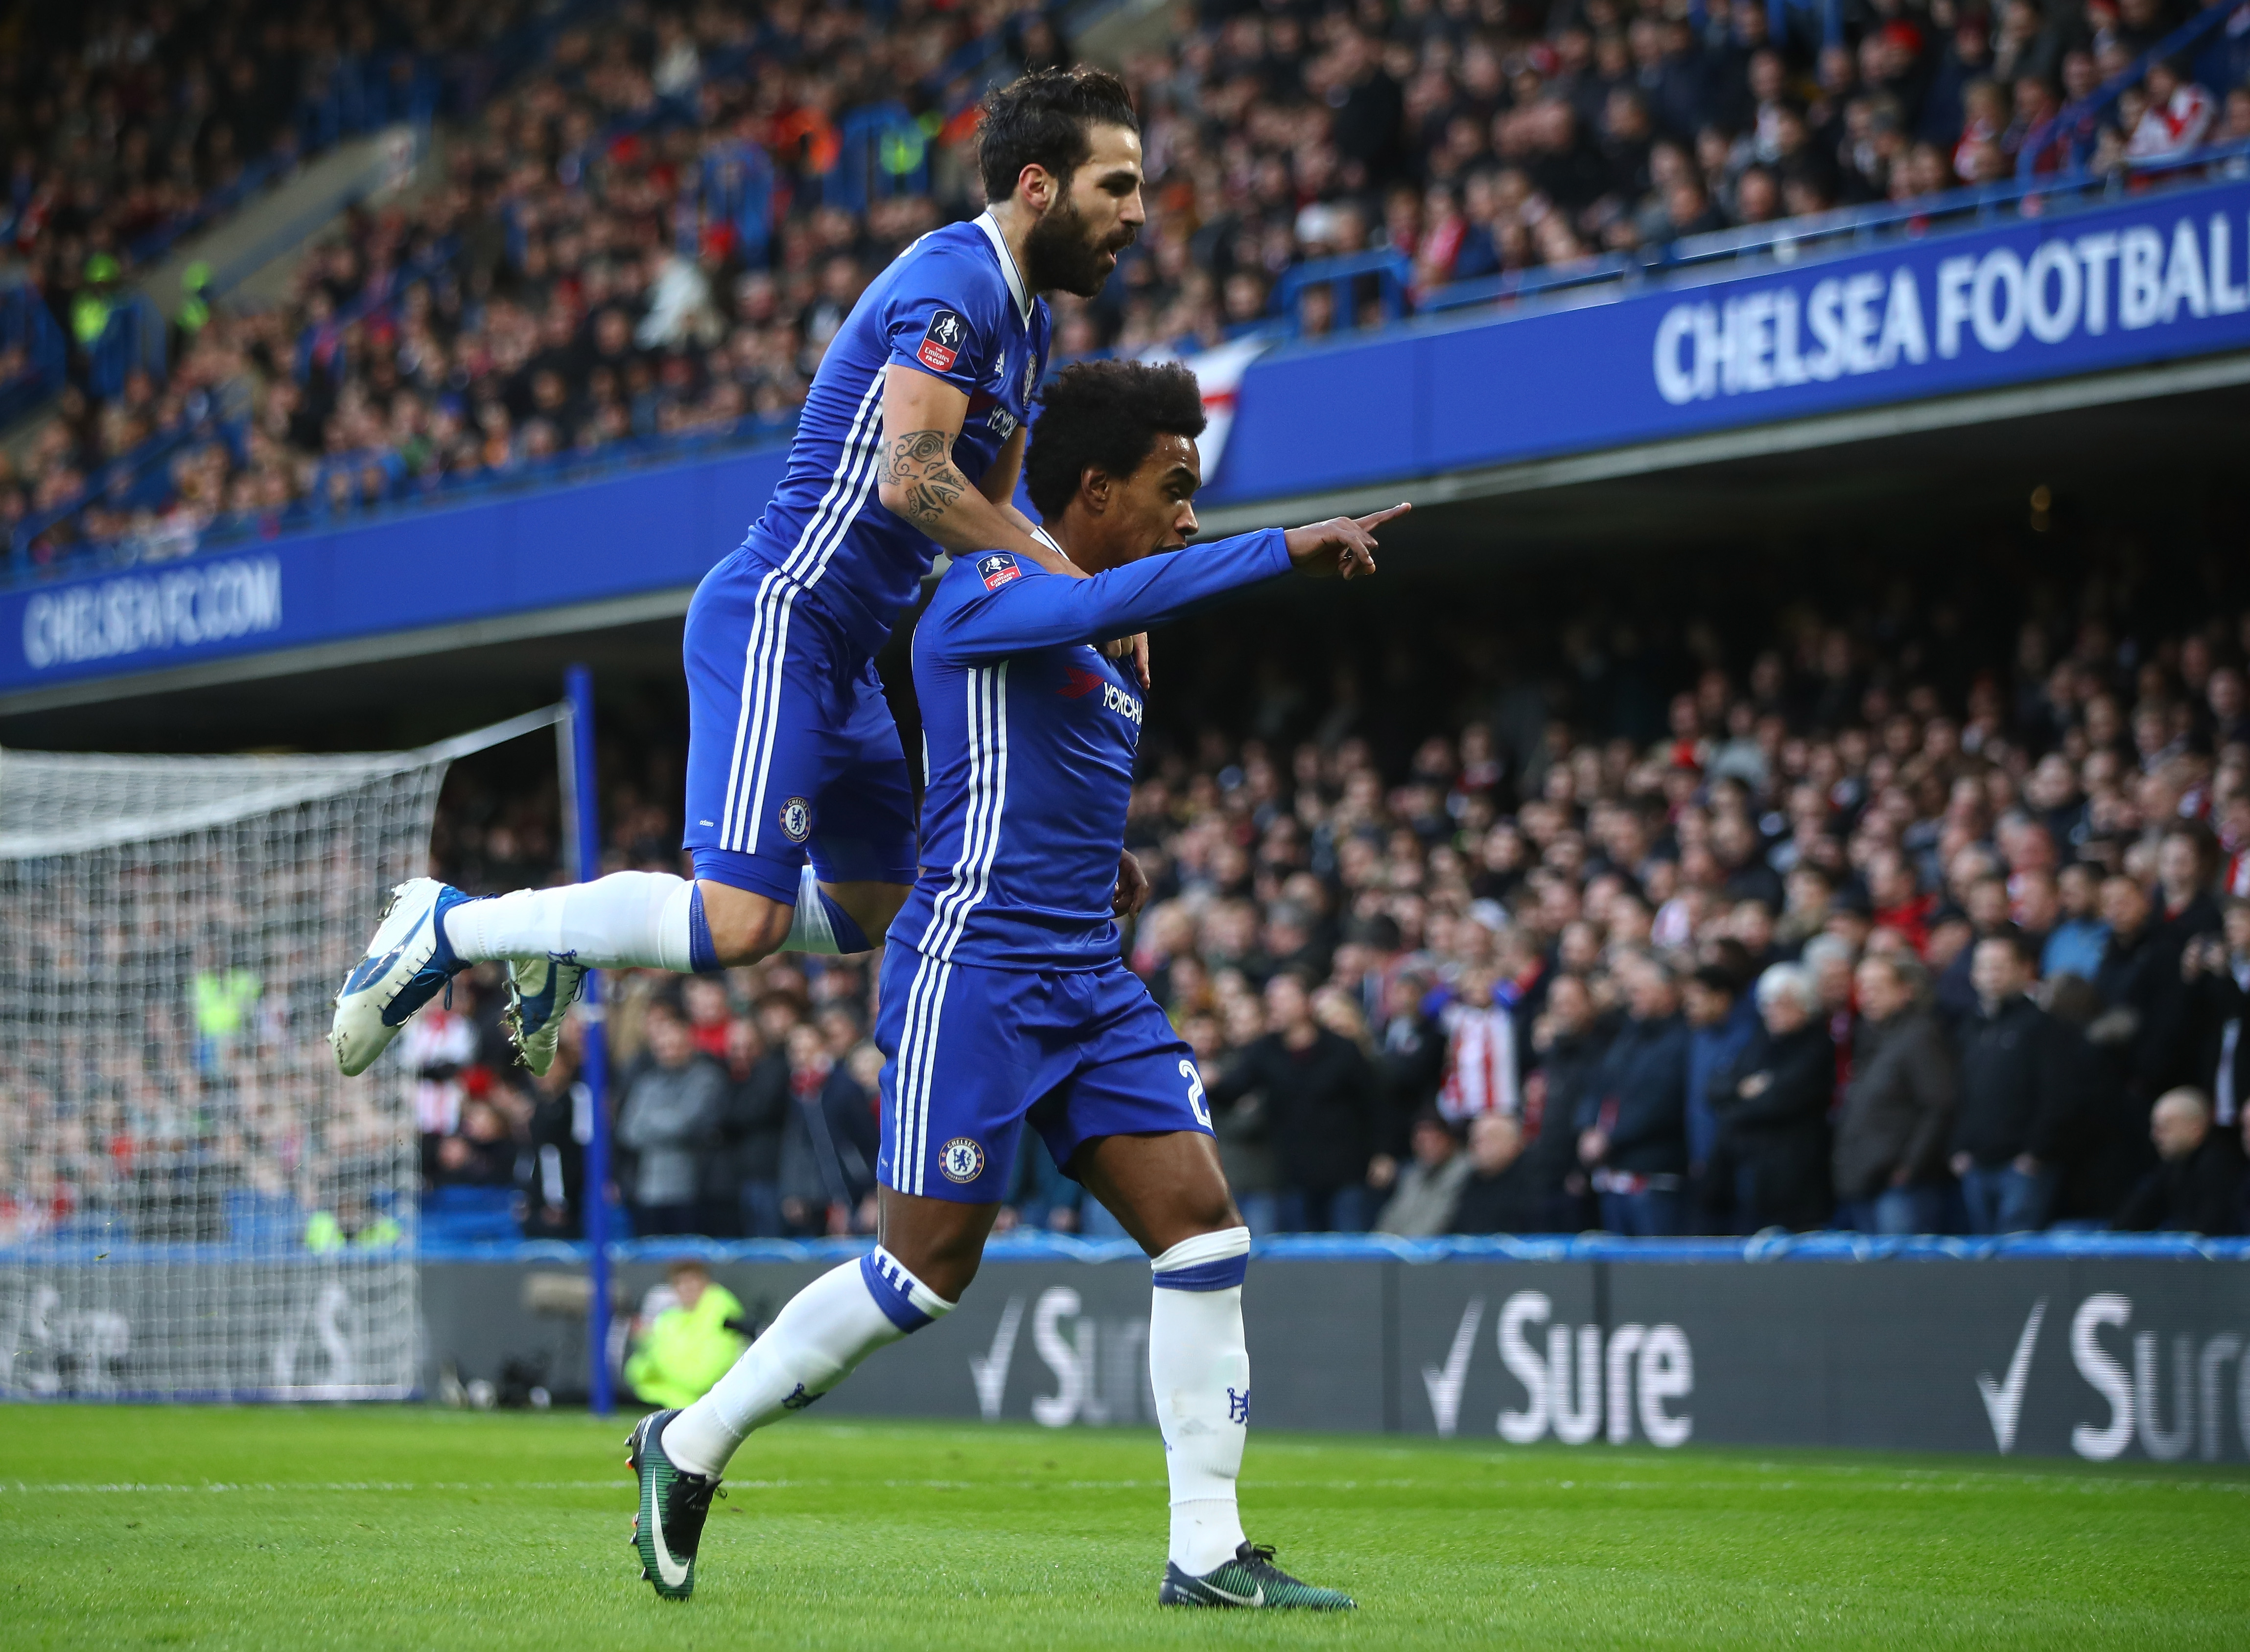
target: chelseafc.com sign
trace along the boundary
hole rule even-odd
[[[210,644],[278,630],[283,623],[281,568],[275,557],[254,557],[185,565],[157,574],[135,574],[30,596],[23,610],[21,641],[24,660],[34,671]]]

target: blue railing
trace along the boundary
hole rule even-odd
[[[2047,154],[2060,134],[2071,141],[2070,169],[2081,170],[2090,155],[2100,117],[2115,107],[2124,92],[2141,83],[2153,66],[2198,45],[2244,7],[2218,3],[2210,5],[2150,49],[2141,58],[2083,100],[2067,106],[2027,134],[2017,158],[2018,178],[2031,180],[2042,156]]]
[[[689,461],[719,451],[786,443],[795,431],[797,412],[748,416],[728,426],[648,437],[627,437],[591,451],[574,450],[480,472],[473,478],[413,478],[395,474],[395,457],[383,451],[333,456],[321,463],[312,492],[283,510],[228,512],[194,529],[162,528],[145,540],[133,536],[81,547],[50,565],[33,568],[19,554],[53,522],[45,518],[37,532],[17,534],[18,556],[0,570],[0,586],[184,557],[289,534],[372,522],[438,506],[451,506]],[[141,451],[151,468],[197,443],[236,437],[244,428],[232,421],[213,420],[169,433]],[[355,475],[371,463],[385,468],[390,491],[376,500],[355,497],[347,505],[336,505],[327,497],[326,478],[339,472]],[[98,491],[59,516],[117,494]]]
[[[1397,322],[1406,314],[1412,264],[1403,254],[1382,249],[1303,263],[1287,271],[1277,284],[1273,305],[1286,321],[1290,336],[1295,336],[1301,324],[1303,294],[1317,286],[1330,293],[1336,330],[1349,331],[1356,326],[1356,294],[1362,279],[1374,278],[1386,324]]]
[[[29,279],[19,278],[0,287],[0,351],[23,352],[22,368],[0,385],[0,425],[8,424],[61,388],[67,372],[68,342],[38,289]]]
[[[1729,260],[1762,258],[1782,263],[1812,252],[1867,245],[1895,235],[1915,236],[1948,223],[1991,224],[2010,216],[2042,217],[2113,202],[2157,179],[2250,169],[2250,141],[2234,141],[2158,161],[2135,163],[2125,175],[2054,174],[1977,185],[1899,203],[1883,203],[1688,237],[1635,256],[1611,254],[1552,266],[1471,279],[1419,293],[1411,293],[1412,263],[1400,252],[1380,251],[1295,265],[1277,284],[1273,305],[1286,338],[1300,337],[1300,300],[1304,291],[1322,284],[1342,289],[1336,333],[1349,333],[1348,296],[1352,284],[1373,273],[1406,294],[1413,314],[1429,315],[1515,301],[1577,287],[1629,283],[1663,274],[1691,271]]]
[[[2090,1229],[2057,1229],[2000,1236],[1878,1236],[1843,1231],[1775,1232],[1748,1237],[1637,1239],[1606,1235],[1455,1236],[1411,1240],[1378,1234],[1273,1236],[1253,1244],[1253,1259],[1273,1262],[1398,1262],[1413,1264],[1511,1262],[1895,1263],[2039,1260],[2146,1259],[2239,1264],[2250,1262],[2250,1239],[2169,1233],[2133,1234]],[[25,1266],[290,1261],[275,1248],[290,1232],[276,1220],[269,1233],[200,1243],[137,1243],[109,1237],[61,1236],[0,1247],[0,1265]],[[616,1242],[606,1247],[612,1260],[646,1263],[692,1258],[712,1263],[834,1263],[865,1254],[875,1242],[872,1237],[730,1241],[679,1236]],[[502,1237],[451,1241],[432,1230],[426,1205],[419,1229],[403,1241],[418,1262],[583,1265],[590,1255],[584,1242]],[[990,1240],[984,1259],[990,1263],[1146,1263],[1145,1253],[1130,1240],[1091,1240],[1019,1229]],[[361,1263],[397,1256],[399,1247],[330,1253],[326,1261]]]

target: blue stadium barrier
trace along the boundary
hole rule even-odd
[[[2250,1263],[2250,1238],[2058,1230],[1990,1237],[1948,1236],[1884,1237],[1846,1232],[1774,1233],[1743,1238],[1632,1239],[1603,1235],[1405,1238],[1373,1234],[1274,1236],[1254,1242],[1253,1256],[1280,1261],[1446,1263],[1538,1262],[1728,1263],[2136,1259]],[[227,1196],[230,1242],[148,1245],[90,1234],[0,1247],[0,1265],[186,1264],[276,1260],[275,1240],[301,1241],[306,1214],[291,1200],[238,1193]],[[518,1238],[512,1188],[455,1187],[424,1195],[412,1256],[423,1263],[584,1266],[590,1251],[583,1242]],[[715,1263],[832,1263],[866,1253],[873,1239],[726,1240],[680,1236],[618,1242],[609,1248],[613,1262],[652,1264],[692,1258]],[[994,1263],[1102,1263],[1143,1258],[1130,1240],[1086,1240],[1066,1235],[1019,1231],[992,1239],[985,1257]],[[352,1256],[396,1256],[397,1248],[350,1250]]]
[[[515,1213],[516,1193],[513,1187],[454,1186],[436,1188],[424,1194],[420,1207],[420,1228],[424,1243],[446,1247],[476,1248],[493,1244],[512,1247],[518,1240],[520,1228]]]
[[[1538,1236],[1458,1236],[1415,1240],[1380,1235],[1295,1235],[1268,1237],[1253,1244],[1253,1256],[1270,1260],[1435,1263],[1455,1261],[1619,1262],[1719,1262],[2137,1258],[2250,1261],[2250,1239],[2178,1235],[2065,1231],[1977,1238],[1947,1236],[1886,1237],[1838,1232],[1762,1235],[1746,1238],[1634,1239],[1600,1235]],[[832,1263],[866,1253],[873,1242],[865,1239],[719,1241],[683,1237],[625,1242],[611,1248],[619,1262],[666,1262],[687,1257],[714,1263]],[[1144,1253],[1131,1241],[1089,1241],[1064,1235],[1018,1232],[994,1238],[984,1255],[991,1262],[1107,1262],[1142,1258]],[[445,1243],[432,1235],[426,1208],[418,1257],[424,1262],[585,1263],[583,1243],[545,1240],[487,1246]]]
[[[1247,368],[1232,437],[1205,497],[1214,506],[1414,483],[1420,478],[2250,350],[2250,177],[2227,177],[2117,203],[2054,198],[2039,217],[1954,227],[1870,247],[1823,241],[1792,261],[1685,270],[1667,280],[1561,293],[1494,315],[1419,320],[1379,334],[1283,346]],[[454,508],[354,518],[300,531],[253,519],[231,532],[280,536],[149,567],[17,568],[0,596],[0,692],[687,588],[738,541],[779,478],[786,453],[777,430],[768,444],[675,459],[673,448],[598,458],[644,468],[589,476],[569,459],[569,484],[528,471],[488,485],[502,492]]]
[[[1994,224],[1943,227],[1926,236],[1862,249],[1840,237],[1799,249],[1797,258],[1584,289],[1519,306],[1508,316],[1420,320],[1383,334],[1303,342],[1262,356],[1243,376],[1233,432],[1205,497],[1217,505],[1364,486],[2081,375],[2250,348],[2250,182],[2230,178],[2118,203],[2051,197],[2040,215]]]

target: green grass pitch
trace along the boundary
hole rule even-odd
[[[540,1649],[1314,1647],[2213,1647],[2250,1646],[2250,1476],[2240,1472],[1701,1449],[1668,1452],[1253,1434],[1242,1494],[1248,1529],[1301,1574],[1353,1590],[1362,1609],[1342,1616],[1163,1611],[1153,1603],[1163,1558],[1163,1469],[1154,1433],[793,1421],[752,1440],[710,1522],[693,1602],[661,1604],[635,1576],[623,1421],[385,1408],[288,1410],[10,1407],[0,1461],[0,1646]]]

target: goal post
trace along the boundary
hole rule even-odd
[[[192,757],[0,752],[0,1398],[282,1400],[407,1398],[418,1388],[418,1153],[411,1076],[392,1054],[357,1079],[341,1077],[327,1039],[333,994],[362,951],[390,886],[426,871],[438,790],[453,760],[565,719],[560,705],[415,751],[329,755]]]

